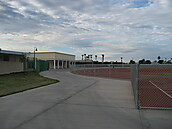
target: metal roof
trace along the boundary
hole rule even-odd
[[[26,55],[28,53],[14,51],[4,50],[0,49],[0,53],[5,54],[18,55]]]
[[[35,54],[59,54],[71,56],[76,56],[74,55],[65,53],[59,52],[35,52]],[[33,54],[33,53],[34,52],[30,53]]]

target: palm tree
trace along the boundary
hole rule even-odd
[[[95,55],[95,61],[97,61],[97,55]]]
[[[122,64],[123,57],[121,57],[121,62]]]
[[[102,64],[104,61],[104,54],[102,54]]]
[[[91,61],[92,59],[92,55],[90,55]]]
[[[84,54],[84,57],[86,61],[86,54]]]

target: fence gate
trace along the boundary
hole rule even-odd
[[[49,70],[49,62],[47,61],[42,60],[38,60],[37,63],[37,71],[40,71],[38,72]]]
[[[49,70],[49,62],[48,61],[40,60],[36,60],[36,71],[40,72],[43,71]],[[35,60],[33,58],[29,58],[27,59],[25,65],[26,63],[25,67],[25,71],[34,71],[35,69]]]

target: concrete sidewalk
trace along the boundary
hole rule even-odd
[[[135,109],[134,101],[131,87],[131,83],[128,81],[115,80],[81,76],[72,74],[67,71],[47,71],[47,72],[40,73],[44,76],[60,80],[60,83],[54,84],[44,87],[39,88],[8,96],[0,98],[0,129],[171,129],[172,125],[172,111],[156,110],[140,110]]]

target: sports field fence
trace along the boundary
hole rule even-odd
[[[127,64],[87,64],[83,65],[75,65],[77,66],[70,68],[73,73],[82,75],[99,77],[117,79],[122,79],[131,81],[132,86],[133,90],[135,104],[137,109],[147,109],[145,108],[152,109],[172,109],[172,65],[162,64],[155,65],[149,64],[150,65],[144,64],[131,64],[133,65]]]
[[[145,65],[141,64],[143,65],[139,65],[135,66],[138,67],[138,80],[136,80],[138,85],[138,106],[139,108],[164,109],[172,109],[172,65],[166,65],[168,64],[162,65]]]

